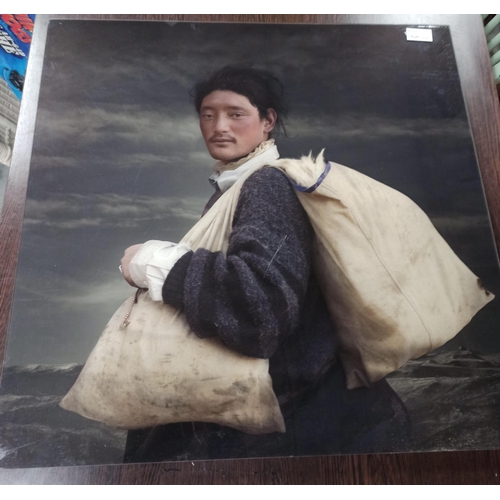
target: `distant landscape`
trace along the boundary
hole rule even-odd
[[[57,404],[71,387],[81,370],[82,364],[60,366],[34,365],[22,367],[9,367],[4,370],[0,392],[0,467],[34,467],[122,463],[127,431],[115,429],[61,409]],[[439,351],[409,363],[387,379],[403,399],[412,417],[415,451],[484,449],[500,448],[500,354],[482,355],[467,350]]]
[[[388,381],[401,397],[409,410],[413,423],[414,451],[492,449],[500,447],[500,354],[478,354],[465,349],[450,351],[437,351],[419,359],[409,362],[397,372],[388,377]]]
[[[32,365],[24,367],[13,367],[4,369],[0,394],[0,467],[34,467],[122,463],[127,431],[115,429],[64,410],[58,406],[61,399],[68,392],[82,369],[82,365],[49,366],[45,365]]]

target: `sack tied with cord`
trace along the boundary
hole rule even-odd
[[[323,159],[323,150],[315,161],[310,155],[299,160],[278,159],[271,165],[285,172],[295,187],[299,198],[309,217],[315,232],[313,264],[331,315],[337,327],[341,345],[341,360],[345,369],[349,388],[367,386],[404,365],[408,360],[417,358],[442,345],[455,336],[494,295],[482,287],[479,279],[458,257],[440,235],[424,212],[404,194],[352,169]]]

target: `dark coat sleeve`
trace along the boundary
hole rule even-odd
[[[217,336],[231,349],[251,357],[267,358],[271,357],[283,339],[297,328],[307,287],[310,270],[310,251],[312,230],[306,214],[286,176],[275,168],[264,167],[250,176],[243,185],[234,218],[226,257],[221,253],[201,249],[188,253],[174,266],[166,280],[163,289],[163,301],[184,310],[189,325],[196,335],[202,338]]]

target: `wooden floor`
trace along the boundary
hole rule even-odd
[[[473,452],[446,452],[382,455],[236,460],[113,466],[68,467],[64,468],[0,470],[0,484],[248,484],[500,484],[500,451],[477,451]],[[445,25],[450,26],[462,86],[498,248],[500,240],[500,111],[480,16],[438,15],[303,15],[171,16],[68,16],[63,18],[123,19],[136,18],[154,20],[256,22],[291,22],[325,24],[374,24]],[[13,158],[0,226],[0,360],[5,349],[8,319],[12,297],[23,216],[38,91],[43,54],[44,37],[37,37],[33,43]],[[47,22],[47,17],[38,16],[37,23],[40,27]]]

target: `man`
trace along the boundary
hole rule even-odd
[[[199,116],[201,132],[211,156],[218,161],[211,179],[216,189],[204,212],[248,169],[255,169],[242,186],[226,255],[202,249],[193,252],[185,245],[154,241],[128,248],[122,260],[123,277],[133,286],[148,288],[153,300],[161,300],[183,311],[193,332],[201,338],[217,336],[230,348],[247,356],[268,358],[270,374],[286,423],[287,433],[255,436],[213,424],[174,424],[129,433],[125,461],[136,461],[202,458],[229,458],[250,456],[315,454],[342,452],[396,451],[406,449],[410,423],[403,405],[384,379],[370,387],[347,391],[344,372],[337,358],[339,347],[335,329],[311,268],[311,248],[314,232],[291,184],[283,173],[266,165],[279,157],[272,134],[283,125],[286,114],[282,84],[270,72],[234,66],[223,68],[194,88],[194,103]]]

